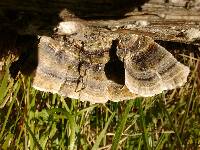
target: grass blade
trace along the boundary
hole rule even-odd
[[[170,124],[173,129],[178,140],[179,145],[182,147],[182,142],[178,132],[174,125],[171,117],[169,113],[166,109],[162,102],[159,101],[158,103],[159,107],[163,110],[168,119]]]
[[[117,129],[115,133],[115,136],[114,136],[111,149],[114,150],[116,150],[118,148],[119,142],[121,138],[122,133],[126,123],[128,116],[130,110],[133,104],[133,100],[129,100],[127,103],[127,105],[123,114],[122,115],[121,119],[119,120]]]
[[[55,108],[54,108],[50,110],[49,109],[48,113],[53,115],[54,113],[58,113],[60,112],[64,114],[64,118],[68,119],[69,120],[70,130],[70,139],[69,150],[73,150],[75,145],[76,137],[76,133],[75,135],[77,126],[76,124],[76,120],[75,122],[76,115],[74,115],[70,113],[67,111],[65,110],[67,109]]]
[[[168,140],[169,134],[167,133],[162,133],[161,137],[160,137],[155,149],[156,150],[162,150],[163,148],[164,143]]]
[[[9,71],[10,61],[8,58],[7,62],[8,64],[5,69],[5,73],[1,82],[0,87],[0,101],[1,109],[5,104],[4,100],[5,102],[5,97],[10,87],[8,86],[9,82]]]
[[[96,142],[95,143],[92,148],[92,150],[95,150],[99,147],[100,143],[104,137],[106,133],[108,127],[110,123],[115,115],[115,113],[111,113],[113,114],[111,115],[106,123],[104,128],[101,132],[97,138]]]
[[[12,109],[12,107],[16,99],[18,92],[20,88],[20,82],[16,82],[14,86],[14,92],[15,92],[10,105],[6,116],[5,119],[5,120],[2,127],[0,134],[0,140],[2,138],[6,125],[9,120],[8,119]]]
[[[42,148],[34,134],[31,130],[27,122],[25,120],[24,124],[25,122],[26,128],[31,135],[35,143],[39,150],[42,150]]]
[[[148,134],[147,132],[146,125],[144,115],[144,114],[141,101],[142,99],[143,98],[138,98],[137,101],[139,105],[139,108],[140,120],[142,127],[143,132],[142,136],[145,144],[146,149],[150,150],[148,149],[150,149],[148,138]]]
[[[180,128],[179,132],[181,136],[182,140],[183,138],[183,132],[186,121],[190,110],[191,105],[193,98],[195,86],[193,86],[189,101],[186,106],[186,111],[183,118]]]

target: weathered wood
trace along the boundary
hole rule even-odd
[[[47,35],[53,34],[55,26],[62,20],[80,19],[78,21],[94,26],[121,30],[124,32],[129,32],[147,35],[153,37],[154,39],[161,40],[198,44],[198,41],[192,41],[186,38],[184,34],[185,31],[192,28],[199,29],[200,27],[200,10],[198,1],[184,1],[172,0],[168,2],[167,1],[157,0],[144,1],[134,0],[117,1],[111,0],[54,0],[50,1],[44,0],[32,0],[28,1],[16,0],[0,0],[0,20],[1,22],[0,27],[10,28],[16,31],[20,34]],[[147,25],[141,25],[141,22],[145,20]]]

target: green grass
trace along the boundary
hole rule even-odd
[[[113,102],[109,102],[105,104],[91,104],[88,102],[82,102],[78,100],[73,100],[61,97],[55,94],[44,93],[36,90],[31,87],[31,78],[19,74],[16,80],[11,79],[8,69],[9,67],[9,58],[4,67],[5,72],[2,77],[0,83],[0,149],[70,149],[68,150],[79,149],[84,150],[91,149],[95,150],[116,149],[125,149],[130,150],[139,149],[153,149],[157,150],[164,149],[200,149],[200,101],[197,69],[199,61],[190,56],[188,57],[183,57],[182,62],[191,67],[191,72],[188,81],[184,87],[163,93],[154,97],[148,98],[138,98],[134,100],[125,101],[117,103]]]

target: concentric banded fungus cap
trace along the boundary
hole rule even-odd
[[[100,30],[92,30],[92,27],[78,30],[77,34],[68,35],[67,38],[63,38],[64,35],[59,35],[54,38],[43,36],[40,38],[40,42],[38,46],[38,65],[33,78],[33,87],[40,90],[48,92],[57,93],[63,96],[71,98],[79,99],[83,101],[89,101],[95,103],[106,103],[108,100],[117,101],[133,99],[139,96],[153,96],[160,93],[165,90],[169,90],[183,85],[186,83],[189,72],[189,68],[179,62],[164,48],[156,43],[149,37],[126,33],[122,33]],[[77,32],[74,27],[77,26],[72,23],[67,27],[73,27],[73,33]],[[114,78],[110,76],[109,73],[114,74]],[[124,81],[119,83],[118,80]],[[68,31],[72,31],[70,28]]]

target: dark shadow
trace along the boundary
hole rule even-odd
[[[172,53],[178,60],[180,59],[181,61],[181,58],[184,58],[178,54],[184,54],[189,56],[191,51],[192,52],[196,55],[193,57],[197,58],[200,57],[200,52],[198,48],[200,46],[196,45],[183,43],[178,42],[166,41],[157,40],[154,42],[156,42],[167,49],[170,53]]]
[[[53,34],[54,30],[54,29],[61,20],[59,16],[59,11],[52,10],[52,12],[45,12],[45,10],[44,10],[41,12],[39,11],[41,7],[31,8],[31,6],[27,6],[26,10],[20,10],[13,8],[12,9],[8,8],[2,9],[2,11],[0,14],[0,19],[1,23],[0,27],[3,29],[6,29],[13,30],[19,34],[22,35],[46,35],[48,36]],[[36,10],[31,10],[34,9]]]
[[[25,35],[23,36],[19,36],[16,41],[16,49],[19,49],[19,59],[11,64],[10,71],[12,77],[15,78],[19,71],[23,74],[26,75],[30,75],[36,68],[38,64],[38,53],[37,46],[39,41],[38,40],[37,36]]]
[[[26,26],[31,24],[36,27],[39,23],[41,28],[49,28],[50,31],[56,24],[59,20],[59,13],[65,9],[70,12],[76,16],[80,18],[90,19],[93,18],[98,19],[102,18],[106,19],[117,18],[122,18],[125,14],[134,10],[142,11],[142,6],[150,0],[60,0],[56,1],[42,0],[29,0],[27,3],[27,0],[9,0],[9,2],[6,0],[1,0],[0,5],[1,10],[0,13],[0,20],[4,19],[3,22],[7,22],[12,23],[16,26],[22,29]]]
[[[6,28],[2,28],[2,30],[0,27],[0,60],[4,57],[8,56],[9,51],[14,55],[18,54],[17,53],[17,49],[15,47],[17,36],[17,35],[16,31]]]
[[[145,3],[149,1],[150,0],[105,0],[78,0],[72,4],[71,7],[68,7],[68,10],[75,14],[77,16],[81,18],[88,19],[100,19],[98,18],[105,19],[118,19],[123,18],[125,14],[132,11],[136,9],[138,11],[142,11],[142,7]]]
[[[21,35],[17,34],[17,32],[9,28],[7,28],[5,27],[0,29],[0,62],[3,58],[4,56],[5,60],[10,54],[12,62],[10,68],[10,72],[12,77],[15,78],[19,71],[25,75],[29,75],[36,69],[38,61],[38,52],[37,47],[38,41],[38,37],[34,35]]]
[[[116,83],[123,85],[125,84],[125,73],[124,64],[118,57],[116,53],[117,51],[117,46],[119,41],[118,40],[114,40],[111,47],[109,51],[110,60],[106,63],[104,70],[107,78],[110,80],[114,81]]]

